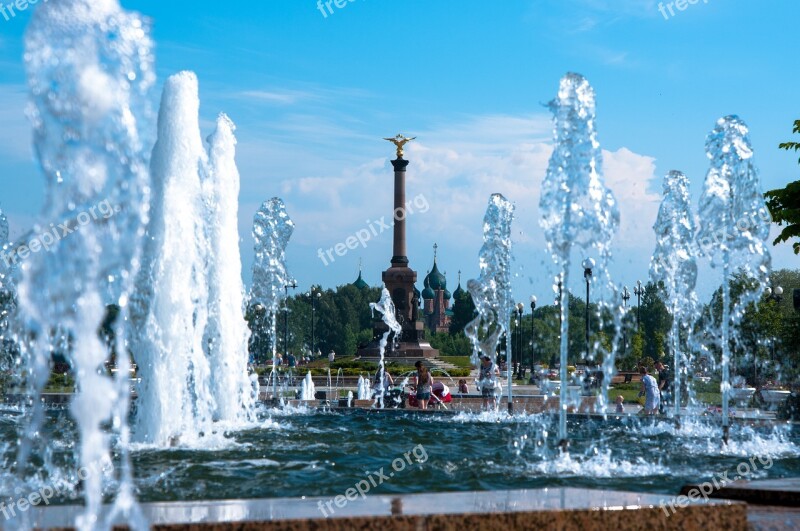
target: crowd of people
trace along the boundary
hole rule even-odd
[[[283,354],[277,353],[275,357],[275,366],[282,366],[292,368],[309,364],[312,360],[311,356],[305,355],[297,357],[292,353],[288,353],[284,358]]]
[[[654,364],[654,375],[641,363],[637,367],[641,382],[639,397],[644,397],[644,406],[642,412],[646,415],[654,415],[664,412],[666,404],[672,400],[672,376],[669,368],[659,361]],[[475,386],[483,400],[483,409],[497,409],[502,391],[501,377],[501,368],[487,355],[481,355]],[[436,383],[428,367],[421,361],[416,361],[415,366],[416,371],[410,379],[409,386],[413,393],[412,398],[414,405],[421,410],[426,410],[431,403],[432,398],[433,389]],[[372,384],[373,396],[386,396],[395,385],[395,381],[389,372],[384,370],[377,373]],[[308,364],[313,360],[309,355],[303,355],[298,358],[291,352],[284,358],[279,352],[276,356],[276,365],[291,368]],[[469,393],[469,387],[466,379],[459,379],[457,392],[463,395]],[[624,413],[624,396],[618,395],[615,400],[615,412]],[[335,352],[328,354],[329,363],[333,364],[335,360]]]
[[[417,361],[415,364],[416,371],[409,384],[410,389],[414,391],[413,398],[415,405],[421,410],[426,410],[431,400],[433,389],[435,382],[427,366],[421,361]],[[390,394],[390,390],[395,386],[395,382],[389,371],[384,370],[376,372],[372,387],[373,393],[373,397],[385,397]]]

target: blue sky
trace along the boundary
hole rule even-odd
[[[606,182],[620,202],[621,220],[611,272],[615,281],[630,285],[645,279],[655,242],[652,231],[665,173],[674,168],[688,173],[696,205],[707,166],[703,141],[719,116],[738,113],[750,126],[765,191],[797,179],[797,157],[777,150],[777,143],[790,139],[792,122],[800,117],[800,75],[794,53],[800,5],[796,0],[701,0],[666,19],[651,0],[436,0],[355,0],[323,17],[314,0],[272,0],[245,3],[196,0],[192,2],[122,1],[123,6],[152,18],[160,86],[170,73],[193,69],[200,79],[202,133],[210,134],[216,114],[224,110],[238,126],[238,165],[242,176],[239,218],[245,282],[249,282],[252,262],[251,218],[262,201],[280,195],[297,225],[288,253],[289,267],[303,290],[312,283],[332,286],[354,280],[362,259],[366,281],[376,286],[391,257],[391,233],[386,232],[326,266],[317,256],[389,212],[392,202],[391,145],[380,138],[401,132],[419,139],[407,147],[409,199],[422,194],[430,210],[409,216],[409,259],[422,276],[432,263],[433,243],[439,244],[439,264],[453,290],[459,268],[466,279],[477,277],[483,213],[490,193],[499,191],[516,203],[515,242],[515,296],[526,301],[531,293],[550,302],[552,270],[538,225],[539,191],[551,148],[551,118],[542,104],[554,98],[560,77],[569,71],[581,72],[594,84],[598,97],[598,137],[605,151]],[[22,58],[22,38],[31,10],[0,24],[0,203],[16,236],[31,226],[41,206],[44,182],[31,153]],[[775,267],[796,267],[797,261],[789,246],[772,248]],[[706,296],[721,278],[704,267],[699,291]]]

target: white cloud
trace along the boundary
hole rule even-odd
[[[616,237],[615,247],[627,249],[640,249],[650,253],[655,247],[655,239],[653,229],[662,195],[651,191],[659,179],[655,172],[655,158],[636,154],[624,147],[614,152],[604,151],[604,168],[607,186],[612,190],[620,206],[620,229]]]
[[[314,93],[298,91],[280,90],[271,91],[261,90],[242,91],[240,95],[245,98],[257,100],[265,102],[286,105],[294,104],[301,100],[312,99],[318,99]]]
[[[324,87],[308,84],[300,84],[298,88],[287,88],[283,86],[275,86],[263,87],[240,91],[232,94],[232,98],[248,100],[252,102],[268,103],[278,105],[292,105],[303,102],[307,104],[312,102],[321,103],[333,101],[342,102],[348,100],[361,100],[372,97],[370,93],[362,89],[342,87]]]
[[[423,274],[430,264],[433,242],[440,244],[440,268],[448,271],[453,284],[456,270],[464,268],[466,276],[477,267],[477,255],[482,242],[482,221],[489,195],[499,192],[515,203],[516,211],[513,233],[518,264],[538,264],[526,274],[541,276],[549,265],[544,241],[539,229],[539,201],[541,185],[552,149],[550,116],[543,113],[525,117],[497,115],[469,117],[425,130],[406,132],[419,138],[406,146],[406,158],[411,161],[407,175],[407,200],[422,193],[430,207],[428,213],[410,216],[408,226],[409,254],[413,267]],[[328,249],[380,217],[389,214],[392,203],[392,170],[385,157],[347,166],[338,172],[329,171],[282,181],[281,192],[297,225],[290,256],[297,269],[297,277],[318,275],[317,248]],[[637,255],[637,265],[644,267],[655,243],[652,229],[660,196],[652,191],[656,180],[654,158],[621,148],[612,152],[604,151],[606,183],[618,199],[622,224],[614,242],[618,256]],[[336,262],[336,267],[355,269],[358,257],[365,257],[365,264],[388,264],[392,235],[388,233]],[[341,275],[351,275],[350,269],[342,269]],[[385,154],[390,156],[392,147],[387,144]]]

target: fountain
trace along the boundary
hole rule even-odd
[[[385,407],[384,399],[385,392],[384,385],[385,373],[384,354],[391,335],[393,341],[400,336],[402,329],[396,318],[396,310],[389,291],[385,287],[382,289],[380,301],[376,303],[370,303],[370,307],[373,312],[377,310],[382,315],[382,319],[388,328],[386,332],[382,335],[379,345],[379,356],[380,354],[379,368],[376,377],[378,381],[378,387],[376,397],[376,405],[381,408]]]
[[[200,134],[198,84],[194,73],[183,72],[170,77],[164,86],[158,122],[158,139],[153,150],[151,165],[153,186],[153,200],[141,268],[134,297],[133,321],[135,328],[130,337],[131,349],[136,355],[142,378],[134,427],[135,440],[162,446],[181,444],[201,444],[198,439],[211,432],[216,403],[210,385],[211,371],[204,341],[208,317],[209,285],[206,270],[207,251],[202,200],[202,181],[198,170],[207,166],[207,157]],[[162,400],[170,395],[171,401]]]
[[[5,259],[0,259],[0,372],[11,372],[17,348],[13,335],[12,319],[16,309],[16,287],[14,279],[16,269],[11,261],[7,263]],[[0,207],[0,251],[3,258],[10,249],[10,243],[8,239],[9,231],[7,218]]]
[[[513,303],[511,292],[511,227],[514,209],[513,204],[499,194],[494,194],[490,197],[484,220],[484,242],[479,253],[481,274],[477,280],[473,279],[468,281],[467,288],[473,299],[477,315],[465,328],[465,333],[470,340],[473,348],[471,358],[473,366],[480,366],[480,357],[487,356],[495,363],[497,358],[496,349],[501,337],[506,333],[510,321]],[[512,414],[513,406],[512,387],[511,346],[507,346],[508,412]],[[492,386],[496,401],[499,397],[499,384],[492,375],[488,381],[481,382],[481,386]]]
[[[635,481],[638,492],[621,501],[593,498],[594,508],[654,504],[652,494],[676,493],[685,482],[709,470],[737,470],[746,456],[759,455],[761,477],[798,476],[799,435],[791,425],[735,425],[726,448],[711,443],[712,426],[688,417],[679,429],[670,423],[598,416],[574,418],[570,454],[552,455],[546,444],[551,423],[558,422],[560,440],[566,443],[566,318],[562,318],[560,409],[557,420],[546,415],[437,415],[432,423],[405,412],[370,414],[359,411],[270,410],[256,405],[246,370],[246,345],[235,221],[238,174],[234,162],[234,125],[222,115],[206,149],[199,131],[196,76],[184,71],[165,82],[155,147],[150,161],[145,96],[153,83],[151,45],[143,19],[120,10],[115,0],[63,0],[39,5],[28,35],[28,61],[37,147],[48,183],[46,204],[37,229],[74,220],[107,198],[115,213],[82,226],[47,252],[32,256],[25,264],[19,288],[20,312],[13,321],[27,367],[23,379],[37,400],[5,408],[0,420],[0,490],[21,499],[32,492],[60,491],[50,502],[61,507],[84,497],[82,506],[20,509],[9,528],[76,524],[80,529],[109,528],[120,521],[137,530],[164,523],[167,513],[179,522],[207,523],[215,516],[233,526],[250,518],[278,521],[291,511],[316,510],[317,497],[345,491],[365,479],[359,472],[389,456],[409,456],[409,432],[425,442],[425,473],[397,473],[372,499],[395,510],[401,503],[383,503],[383,493],[421,493],[426,501],[456,483],[461,490],[548,489],[569,483],[580,487],[626,489]],[[595,138],[593,92],[584,78],[570,73],[552,106],[556,117],[556,145],[544,188],[542,225],[566,285],[572,246],[595,246],[604,265],[618,217],[614,200],[601,183],[600,152]],[[474,362],[484,353],[496,360],[496,347],[510,320],[510,230],[514,208],[506,198],[493,194],[485,216],[480,278],[467,284],[480,314],[469,326]],[[745,128],[729,118],[710,139],[709,153],[715,153],[701,210],[704,219],[719,216],[731,227],[729,216],[759,202]],[[284,288],[291,282],[285,266],[285,250],[294,226],[279,198],[262,204],[254,220],[256,258],[249,304],[262,305],[271,319],[270,342],[275,362],[275,318]],[[49,375],[50,352],[64,348],[74,365],[78,388],[68,411],[42,405],[40,393]],[[724,237],[725,290],[731,269],[746,263],[765,274],[765,253],[749,258],[744,249],[761,245],[763,227]],[[97,370],[114,354],[129,350],[136,356],[143,382],[133,415],[136,444],[130,444],[127,423],[129,408],[128,356],[117,356],[114,380]],[[105,303],[119,306],[114,340],[108,345],[97,338]],[[561,508],[585,492],[545,492],[525,499],[552,500]],[[376,308],[389,320],[395,314],[385,290]],[[314,398],[314,384],[309,372],[301,385],[302,399]],[[489,492],[480,499],[507,497],[501,510],[512,509],[520,499]],[[358,399],[370,399],[370,380],[359,378]],[[292,500],[237,502],[235,498],[255,498],[295,496]],[[482,474],[476,474],[472,458],[479,447]],[[738,305],[722,324],[734,326]],[[277,396],[277,371],[273,362],[273,396]],[[562,317],[566,317],[566,289],[561,296]],[[104,511],[101,506],[104,497],[113,503]],[[429,470],[444,471],[447,481]],[[509,411],[514,401],[509,384]]]
[[[548,250],[560,272],[559,279],[565,287],[569,285],[570,259],[572,248],[576,245],[585,251],[591,247],[595,248],[601,259],[599,270],[605,273],[610,255],[610,243],[619,223],[619,215],[614,197],[602,182],[602,156],[595,128],[595,93],[587,80],[578,74],[569,73],[561,81],[557,98],[548,105],[554,115],[555,130],[554,134],[555,146],[542,187],[540,202],[542,217],[540,224],[546,238]],[[568,314],[569,292],[564,288],[560,294],[561,327],[560,358],[560,405],[559,436],[562,449],[567,445],[566,417],[567,411],[567,377],[569,326]]]
[[[371,391],[369,379],[365,379],[361,374],[359,377],[357,384],[357,396],[356,394],[358,400],[370,400],[371,396]]]
[[[215,132],[209,138],[208,155],[200,137],[198,83],[194,73],[182,72],[169,78],[164,87],[158,123],[158,138],[153,151],[151,170],[154,192],[141,268],[137,283],[132,315],[135,330],[130,337],[131,350],[136,353],[142,377],[134,433],[138,442],[160,445],[202,445],[201,439],[216,432],[216,423],[236,424],[254,420],[255,390],[247,371],[247,348],[249,333],[245,323],[237,222],[239,178],[234,159],[235,149],[234,124],[224,115],[220,115]],[[162,399],[171,396],[169,404]]]
[[[650,270],[651,279],[655,284],[662,283],[670,312],[673,317],[669,340],[673,355],[673,414],[677,417],[680,412],[680,394],[682,373],[686,374],[689,363],[688,356],[682,355],[681,332],[689,333],[697,310],[697,302],[694,290],[697,278],[696,247],[694,242],[695,226],[691,212],[689,190],[689,181],[683,173],[672,170],[665,178],[663,186],[664,198],[659,210],[654,229],[656,236],[656,247],[651,261]]]
[[[304,401],[313,401],[315,398],[315,386],[310,371],[308,371],[306,375],[301,384],[301,392],[300,399]]]
[[[115,355],[117,370],[114,380],[98,370],[111,356],[128,351],[123,343],[130,299],[139,261],[149,198],[148,158],[150,117],[148,99],[154,80],[152,45],[144,19],[121,9],[117,1],[73,0],[54,3],[35,11],[25,37],[25,61],[31,97],[35,150],[47,183],[45,205],[33,232],[51,243],[47,252],[32,254],[25,263],[18,290],[20,315],[25,331],[18,337],[33,336],[22,345],[31,393],[38,396],[49,376],[50,353],[56,341],[69,337],[69,354],[79,385],[69,408],[79,428],[79,466],[110,462],[111,433],[102,426],[111,423],[120,443],[119,492],[109,519],[126,518],[134,528],[142,528],[132,493],[132,480],[127,458],[129,393],[128,355]],[[81,530],[111,524],[99,521],[104,482],[113,479],[107,474],[90,474],[83,482],[85,508],[75,522]],[[43,443],[37,435],[43,419],[42,404],[37,400],[19,449],[18,463],[25,465],[34,449]],[[117,304],[123,317],[114,323],[115,339],[110,345],[100,341],[97,334],[107,304]],[[17,473],[25,474],[24,465]]]
[[[294,230],[294,224],[286,211],[283,201],[276,197],[262,204],[254,217],[253,230],[253,237],[255,241],[255,256],[253,268],[253,278],[250,297],[251,304],[257,304],[266,309],[269,325],[267,332],[270,338],[269,343],[272,350],[272,362],[273,400],[277,400],[277,349],[276,316],[286,288],[292,281],[285,264],[285,249]]]
[[[244,319],[245,307],[238,230],[238,202],[240,177],[235,162],[235,124],[222,113],[217,119],[216,130],[208,139],[209,149],[208,177],[203,184],[207,237],[209,244],[206,262],[209,281],[209,309],[204,341],[211,372],[211,389],[216,401],[214,420],[238,423],[255,420],[254,407],[258,394],[257,374],[248,377],[247,356],[250,332]]]
[[[699,206],[699,216],[703,221],[696,237],[701,253],[709,257],[712,267],[722,269],[722,321],[715,324],[719,333],[707,336],[709,341],[719,339],[717,346],[721,353],[722,381],[721,385],[723,440],[727,444],[730,424],[729,407],[731,384],[730,373],[731,343],[738,343],[738,326],[748,304],[757,302],[767,286],[771,261],[769,251],[765,245],[770,229],[768,211],[760,188],[758,172],[753,162],[753,152],[747,125],[737,116],[727,116],[719,120],[707,138],[706,151],[712,165],[707,173]],[[753,284],[743,291],[736,300],[732,300],[730,290],[733,273],[740,273]]]

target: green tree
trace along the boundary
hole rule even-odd
[[[262,306],[250,303],[246,309],[245,318],[251,333],[249,340],[248,347],[250,358],[257,363],[266,363],[271,359],[272,355],[271,341],[275,330],[270,331],[270,318],[266,311]]]
[[[765,379],[778,379],[785,383],[796,379],[800,360],[796,347],[800,342],[800,316],[794,311],[791,297],[783,297],[779,302],[765,295],[757,304],[749,303],[745,309],[739,326],[736,331],[736,342],[732,344],[731,359],[732,370],[735,374],[744,377],[752,385],[763,383]],[[720,322],[722,312],[721,287],[715,291],[696,325],[696,330],[700,335],[707,334],[704,343],[715,357],[719,358],[720,350],[712,333],[713,326]],[[731,301],[732,306],[740,299],[743,291],[757,289],[754,281],[741,274],[735,274],[730,281]],[[800,271],[780,270],[771,274],[772,286],[800,286]]]
[[[379,288],[367,288],[361,289],[349,284],[338,287],[335,291],[330,289],[323,292],[316,304],[316,312],[315,331],[317,348],[326,353],[332,350],[340,356],[354,356],[358,347],[362,346],[372,339],[373,321],[381,317],[377,315],[373,316],[368,303],[377,302],[380,298],[381,292]],[[295,337],[296,344],[303,345],[310,344],[310,300],[307,295],[297,296],[304,308],[297,313],[301,316],[306,316],[297,325],[301,337]]]
[[[475,305],[469,292],[465,290],[458,296],[454,296],[453,313],[449,330],[452,335],[463,333],[465,326],[477,316]]]
[[[661,295],[664,286],[648,282],[645,286],[645,291],[642,297],[641,306],[641,327],[644,335],[643,356],[657,360],[661,360],[664,356],[665,342],[672,324],[672,317],[667,308]]]
[[[541,364],[551,366],[555,364],[559,354],[560,345],[559,338],[560,331],[559,326],[559,307],[549,305],[547,306],[537,307],[533,315],[533,337],[532,342],[533,358],[534,364]],[[530,329],[530,325],[526,328]]]
[[[341,356],[354,355],[359,345],[367,343],[372,337],[373,317],[368,303],[379,301],[381,291],[377,288],[361,289],[348,284],[323,291],[318,287],[314,287],[314,349],[326,354],[332,350]],[[271,358],[271,338],[275,338],[278,353],[286,351],[299,355],[311,352],[312,342],[312,293],[300,293],[292,295],[281,304],[276,316],[275,330],[270,330],[271,321],[265,310],[250,305],[245,316],[251,331],[250,352],[260,363]],[[288,328],[286,322],[288,309]],[[285,336],[289,343],[285,345]]]
[[[774,241],[773,245],[788,241],[793,238],[800,238],[800,180],[789,183],[786,187],[765,192],[767,203],[773,222],[781,226],[785,226],[779,235]],[[787,142],[779,144],[779,149],[796,152],[800,150],[800,142]],[[800,120],[795,120],[793,129],[793,133],[800,134]],[[800,254],[800,241],[792,243],[795,254]]]

